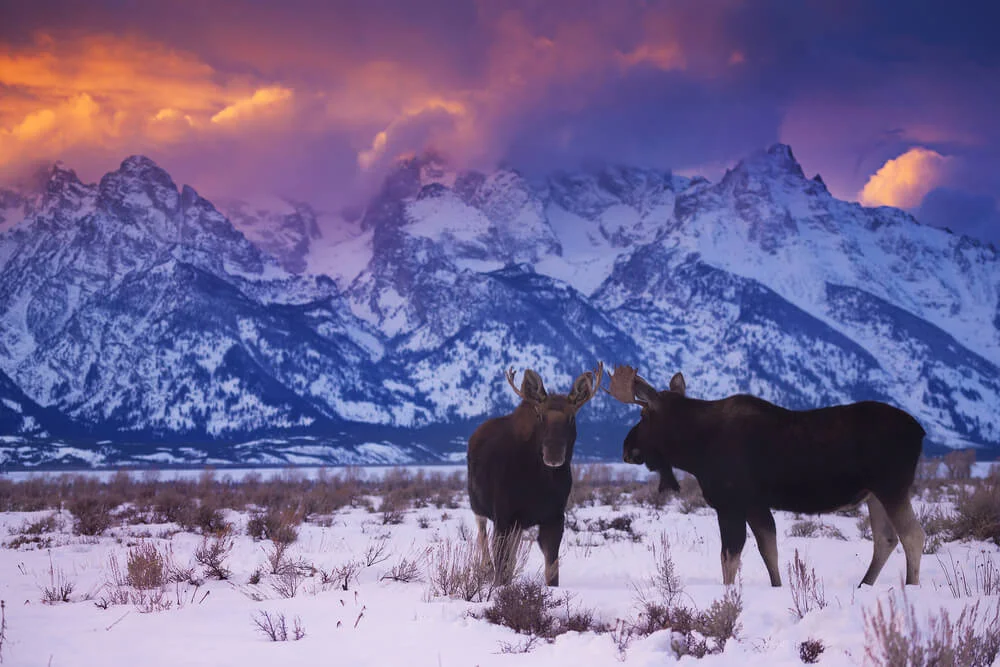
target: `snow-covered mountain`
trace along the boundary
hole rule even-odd
[[[1000,263],[995,248],[921,224],[895,208],[868,209],[832,198],[819,178],[807,179],[787,146],[777,145],[741,161],[718,183],[620,166],[556,173],[537,183],[508,168],[486,173],[453,170],[435,153],[401,161],[357,219],[318,214],[309,206],[284,200],[225,203],[226,215],[144,157],[132,157],[94,186],[81,183],[73,172],[57,164],[34,191],[0,191],[0,258],[0,369],[35,406],[74,420],[120,448],[101,459],[184,460],[295,462],[434,459],[459,450],[478,420],[512,408],[514,397],[500,371],[508,366],[536,368],[552,389],[566,390],[575,376],[602,361],[638,364],[648,379],[663,384],[677,369],[685,372],[692,395],[709,398],[745,390],[797,408],[873,397],[895,403],[917,415],[935,446],[1000,446]],[[581,412],[580,454],[615,456],[634,414],[605,397],[596,399]]]

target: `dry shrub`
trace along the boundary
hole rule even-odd
[[[224,513],[220,507],[212,504],[212,500],[205,500],[196,505],[188,506],[187,511],[181,515],[179,523],[184,530],[190,532],[199,532],[203,535],[220,535],[230,532],[231,526],[225,519]]]
[[[928,458],[921,454],[917,466],[915,473],[915,482],[922,483],[938,480],[941,474],[939,474],[942,462],[941,458]]]
[[[286,641],[290,639],[297,641],[305,637],[306,633],[300,618],[296,616],[293,620],[293,627],[290,635],[286,616],[282,613],[278,613],[272,616],[268,611],[258,611],[252,618],[256,629],[273,642]]]
[[[677,480],[680,487],[679,497],[680,501],[679,506],[679,510],[685,514],[689,514],[707,506],[697,479],[690,475],[686,475]]]
[[[661,630],[669,629],[673,632],[672,647],[678,657],[689,655],[698,658],[722,652],[728,640],[734,638],[740,631],[739,617],[742,611],[742,597],[738,587],[730,586],[720,599],[713,601],[709,608],[701,611],[676,603],[672,605],[647,601],[642,603],[642,608],[637,619],[630,624],[624,645],[634,636],[645,636]]]
[[[818,662],[820,656],[825,650],[825,646],[821,640],[809,638],[800,643],[799,648],[799,656],[803,663],[810,664],[814,664]]]
[[[109,556],[108,571],[110,578],[104,585],[105,594],[95,603],[99,608],[106,609],[112,605],[133,605],[141,614],[169,610],[175,606],[179,607],[183,606],[183,599],[181,595],[180,580],[173,572],[172,555],[169,550],[159,551],[152,543],[142,543],[138,548],[130,549],[124,569],[114,553]],[[176,599],[172,599],[165,587],[169,581],[174,581]]]
[[[365,567],[371,567],[387,560],[390,556],[388,549],[388,537],[380,537],[368,543],[365,554],[364,561]]]
[[[550,612],[560,604],[554,600],[551,591],[543,582],[537,580],[519,579],[497,590],[491,604],[482,613],[482,618],[491,623],[508,627],[518,633],[549,638],[554,636],[557,620]]]
[[[1000,546],[1000,473],[994,472],[991,476],[974,485],[971,489],[965,488],[955,499],[953,514],[950,518],[949,535],[951,539],[958,540],[974,539],[984,541],[990,541]]]
[[[739,617],[742,611],[742,598],[740,589],[735,586],[729,586],[721,599],[713,601],[708,610],[700,612],[697,616],[698,623],[695,628],[697,632],[714,641],[715,645],[709,652],[722,652],[728,640],[735,638],[741,628]]]
[[[165,487],[157,490],[152,500],[155,521],[162,523],[181,523],[183,517],[192,515],[194,511],[194,503],[190,496],[183,494],[178,490],[172,487]]]
[[[351,560],[334,568],[330,573],[322,572],[322,583],[325,585],[336,584],[342,591],[348,591],[351,581],[357,581],[358,576],[362,568],[362,563],[355,560]]]
[[[659,597],[641,589],[636,589],[640,609],[635,619],[630,621],[620,620],[612,631],[614,641],[622,655],[633,637],[648,635],[668,628],[673,632],[672,647],[678,657],[689,655],[698,658],[722,652],[728,640],[735,638],[742,628],[738,620],[743,608],[741,591],[738,586],[728,586],[723,597],[716,600],[705,610],[698,610],[677,602],[684,590],[676,577],[666,538],[661,536],[661,550],[657,565],[657,574],[653,577],[652,584]]]
[[[298,527],[301,523],[301,515],[297,512],[290,510],[270,509],[264,513],[256,512],[252,514],[247,523],[247,534],[256,539],[268,539],[277,544],[290,544],[296,541],[298,536]]]
[[[200,564],[205,567],[207,575],[222,580],[228,579],[231,573],[224,563],[234,546],[234,541],[231,533],[225,532],[211,539],[204,537],[201,544],[195,552],[195,560]]]
[[[928,505],[921,505],[916,508],[915,513],[918,522],[924,530],[926,538],[923,547],[923,554],[928,555],[936,554],[940,548],[944,539],[948,536],[952,520],[939,507]],[[869,517],[859,517],[857,525],[861,537],[868,540],[872,539]]]
[[[25,535],[39,535],[57,532],[60,528],[60,522],[57,514],[53,512],[33,521],[26,520],[18,532]]]
[[[95,512],[84,504],[97,502],[109,512],[121,504],[130,502],[136,509],[136,517],[152,514],[156,521],[175,523],[210,535],[219,529],[219,516],[212,513],[213,508],[243,511],[255,507],[294,509],[302,520],[313,514],[330,514],[345,506],[362,507],[370,496],[392,495],[400,511],[409,506],[425,506],[432,502],[441,507],[455,507],[467,488],[462,473],[442,474],[396,469],[381,477],[365,478],[358,469],[348,469],[336,475],[322,469],[313,480],[294,470],[266,480],[254,472],[237,481],[227,478],[218,479],[210,470],[195,480],[159,480],[156,475],[144,475],[140,478],[125,472],[118,473],[107,482],[81,475],[65,475],[34,478],[19,482],[0,480],[0,511],[38,511],[68,506],[85,499],[79,510],[89,518]],[[101,532],[84,520],[84,530]],[[208,508],[204,515],[199,512],[201,507]]]
[[[395,495],[391,493],[383,497],[380,509],[382,517],[382,525],[398,525],[403,523],[405,518],[402,508],[405,502],[401,500]]]
[[[401,556],[395,564],[385,573],[380,577],[380,581],[389,580],[404,583],[410,583],[422,580],[421,569],[421,562],[423,555],[415,556]]]
[[[11,531],[16,536],[2,546],[13,549],[29,546],[39,549],[52,547],[53,540],[51,534],[60,531],[60,522],[57,513],[50,513],[34,521],[25,520],[19,529]]]
[[[656,510],[662,509],[665,505],[668,499],[668,494],[659,490],[659,481],[654,475],[634,490],[632,494],[632,501],[637,505],[649,507]]]
[[[981,551],[974,559],[974,576],[971,580],[967,577],[964,567],[949,553],[949,563],[945,564],[941,558],[937,557],[948,586],[954,598],[1000,595],[1000,569],[994,560],[992,555],[985,551]]]
[[[668,605],[673,605],[683,591],[683,584],[676,571],[676,567],[673,561],[668,537],[665,533],[661,533],[659,539],[659,548],[658,553],[655,543],[651,548],[653,555],[656,571],[651,580],[652,587],[662,600]]]
[[[594,464],[586,464],[571,467],[573,480],[570,493],[567,502],[567,510],[578,507],[598,504],[598,489],[611,483],[612,477],[611,469],[608,465]]]
[[[848,538],[836,527],[811,518],[807,518],[796,521],[788,530],[787,535],[791,537],[823,537],[844,540]]]
[[[616,542],[626,540],[633,542],[641,542],[643,535],[634,529],[633,522],[635,518],[635,514],[618,514],[609,520],[602,516],[597,518],[584,520],[584,531],[601,534],[606,541]]]
[[[62,602],[69,602],[71,594],[75,588],[75,583],[68,578],[62,568],[56,568],[53,563],[50,550],[49,555],[50,564],[49,573],[50,576],[48,584],[42,586],[42,602],[52,604]]]
[[[800,556],[797,548],[794,552],[793,562],[788,565],[789,586],[793,602],[790,610],[798,619],[802,619],[806,614],[815,609],[821,609],[827,606],[824,587],[822,581],[816,574],[814,569],[808,568],[804,560]]]
[[[301,558],[297,560],[293,560],[289,558],[287,553],[289,545],[286,543],[274,543],[270,552],[265,551],[270,570],[270,574],[275,575],[281,575],[291,569],[299,570],[305,573],[316,573],[316,568]]]
[[[909,603],[905,586],[900,581],[901,599],[898,603],[896,596],[890,596],[887,608],[880,599],[874,613],[864,610],[866,643],[864,652],[872,664],[883,667],[990,667],[1000,651],[1000,604],[995,605],[991,613],[988,605],[981,617],[981,600],[963,609],[957,620],[953,620],[943,607],[938,613],[928,612],[924,623],[917,616],[915,606]]]
[[[970,449],[951,451],[943,457],[943,461],[948,479],[953,480],[967,480],[971,478],[971,468],[976,459],[975,449]]]
[[[521,576],[527,563],[531,547],[531,542],[525,542],[517,532],[496,538],[491,530],[487,530],[487,544],[492,545],[491,554],[494,560],[493,565],[495,581],[495,585],[506,584]],[[494,562],[499,552],[500,563]]]
[[[494,575],[488,554],[484,554],[473,542],[446,540],[438,543],[431,552],[428,577],[429,583],[429,596],[434,597],[445,597],[462,599],[468,602],[482,602],[490,600],[494,589]]]
[[[138,546],[129,550],[127,561],[127,584],[139,590],[159,589],[167,582],[169,568],[165,557],[152,542],[141,542]]]
[[[916,516],[918,521],[928,537],[939,536],[946,536],[950,525],[949,517],[937,506],[923,505],[917,509]]]
[[[272,588],[283,598],[293,598],[296,596],[300,586],[305,577],[302,570],[298,567],[290,566],[282,569],[275,577],[271,584]]]
[[[75,534],[93,536],[99,535],[111,527],[114,519],[112,513],[114,506],[107,499],[100,495],[90,493],[74,498],[67,503],[67,508],[73,517]]]

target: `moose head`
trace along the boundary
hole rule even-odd
[[[669,457],[672,428],[672,413],[681,408],[679,399],[685,396],[686,384],[682,374],[677,372],[671,379],[668,391],[659,392],[637,374],[637,370],[630,366],[616,366],[611,376],[610,387],[607,392],[620,402],[642,406],[640,421],[630,430],[623,443],[623,460],[627,463],[645,465],[649,470],[660,472],[660,490],[668,489],[679,490],[679,484],[673,474]]]
[[[540,376],[532,369],[525,370],[520,389],[514,382],[515,373],[513,367],[505,372],[506,378],[514,391],[531,410],[522,412],[523,428],[534,435],[532,441],[539,445],[542,459],[545,465],[553,468],[562,466],[570,460],[576,437],[576,425],[575,418],[577,411],[593,397],[600,385],[603,375],[603,365],[600,361],[595,371],[587,371],[577,377],[569,394],[548,394]]]

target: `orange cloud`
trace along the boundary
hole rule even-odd
[[[876,173],[871,176],[858,196],[861,203],[867,206],[891,206],[903,208],[912,208],[919,205],[928,192],[940,185],[944,178],[948,159],[935,151],[920,147],[915,147],[896,158],[888,160]]]
[[[291,90],[279,86],[257,89],[251,97],[238,100],[212,116],[211,122],[218,124],[230,123],[245,119],[267,109],[272,109],[291,98],[292,94]]]
[[[278,86],[255,85],[243,78],[225,77],[192,54],[176,51],[153,41],[105,36],[57,39],[40,34],[32,45],[19,51],[13,48],[0,49],[0,85],[6,93],[0,97],[0,167],[5,167],[24,159],[51,159],[74,147],[110,148],[124,154],[137,148],[180,141],[212,125],[226,125],[274,108],[291,97],[291,90]]]

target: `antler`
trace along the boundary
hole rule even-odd
[[[537,404],[539,402],[536,398],[529,396],[524,393],[515,385],[514,380],[516,373],[512,365],[508,370],[505,371],[505,376],[508,382],[517,396],[526,401]]]
[[[610,378],[610,385],[606,392],[618,401],[628,404],[648,405],[650,401],[648,397],[656,396],[656,390],[638,375],[636,367],[626,366],[616,366]],[[637,385],[646,398],[639,399],[636,391]]]
[[[597,393],[602,383],[604,369],[602,360],[601,362],[600,360],[596,369],[595,376],[590,395],[587,400],[590,400]]]

